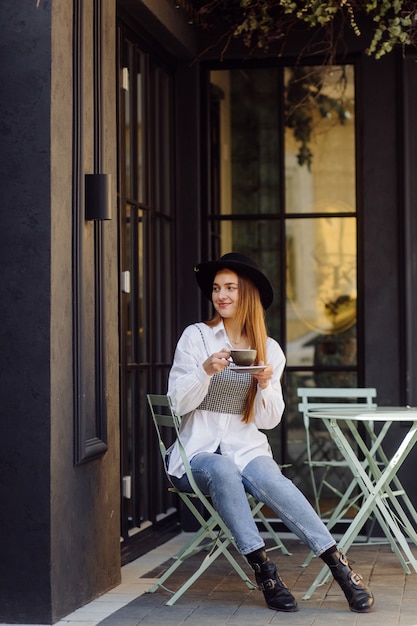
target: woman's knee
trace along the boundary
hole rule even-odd
[[[233,460],[218,454],[212,454],[202,453],[195,456],[191,463],[193,474],[197,474],[204,475],[207,481],[214,481],[218,484],[219,482],[223,483],[232,484],[241,483],[242,479],[239,471]]]
[[[252,493],[252,488],[260,488],[265,491],[278,486],[276,485],[281,485],[282,487],[292,482],[283,475],[278,465],[273,458],[265,456],[261,456],[254,459],[243,469],[242,474],[243,482],[248,491]]]
[[[261,478],[264,480],[271,476],[276,480],[284,477],[276,461],[271,457],[263,455],[256,457],[246,465],[242,472],[243,476],[251,477],[252,476]]]

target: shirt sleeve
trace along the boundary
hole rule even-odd
[[[202,338],[197,327],[193,325],[185,329],[177,344],[174,356],[172,367],[169,374],[168,383],[168,395],[170,396],[174,409],[178,415],[182,416],[192,411],[198,407],[207,394],[209,385],[211,378],[204,370],[202,364],[207,358]]]
[[[281,381],[286,361],[284,353],[278,343],[273,338],[268,338],[267,343],[267,363],[273,365],[274,370],[270,385],[265,389],[258,388],[255,400],[254,415],[254,421],[257,427],[261,429],[271,429],[277,426],[281,421],[285,406],[282,390]]]

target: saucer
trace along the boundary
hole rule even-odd
[[[231,364],[230,366],[229,366],[232,371],[243,373],[259,373],[266,369],[268,365],[261,365],[243,366],[239,366]]]

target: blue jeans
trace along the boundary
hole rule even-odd
[[[293,482],[284,476],[276,462],[270,456],[260,456],[248,463],[241,473],[232,460],[218,453],[204,453],[194,455],[190,463],[194,479],[200,489],[211,497],[214,506],[234,537],[238,551],[244,555],[264,547],[265,543],[260,535],[252,515],[246,492],[251,494],[272,509],[288,528],[306,544],[318,556],[334,545],[335,541],[309,502]],[[169,476],[174,487],[186,492],[192,492],[186,473],[180,478]]]

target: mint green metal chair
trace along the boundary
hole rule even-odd
[[[297,393],[300,399],[298,410],[302,413],[305,430],[307,462],[309,467],[314,500],[314,505],[318,514],[323,517],[320,500],[324,488],[327,488],[341,500],[346,493],[342,493],[332,480],[332,473],[340,468],[347,468],[346,460],[338,459],[338,451],[333,443],[327,430],[323,427],[322,433],[315,433],[311,431],[308,411],[313,409],[337,407],[342,408],[372,408],[377,406],[374,400],[376,393],[376,388],[298,388]],[[320,478],[316,479],[318,474]]]
[[[234,547],[234,540],[229,530],[213,506],[209,497],[202,493],[195,482],[180,436],[180,427],[181,419],[173,409],[169,396],[163,395],[148,394],[147,397],[158,438],[159,448],[164,468],[166,473],[165,457],[169,446],[165,441],[165,432],[175,431],[175,436],[178,440],[180,453],[193,493],[183,492],[171,486],[167,489],[177,495],[195,518],[200,527],[186,544],[174,557],[173,563],[148,591],[152,593],[161,588],[172,594],[166,604],[173,605],[184,593],[208,568],[219,556],[223,554],[236,572],[250,589],[258,588],[252,582],[231,553],[230,548]],[[204,556],[200,564],[193,574],[178,590],[174,591],[165,586],[166,582],[183,562],[192,556],[201,552]],[[248,494],[248,498],[253,516],[264,524],[276,544],[270,549],[280,548],[284,554],[290,554],[265,517],[262,512],[263,503],[257,501]]]
[[[341,408],[373,408],[377,406],[374,400],[377,394],[376,388],[317,388],[310,387],[296,389],[300,400],[298,408],[303,417],[306,440],[306,452],[313,495],[313,505],[319,515],[330,529],[340,522],[350,523],[350,519],[345,517],[346,513],[351,509],[359,510],[362,494],[357,488],[357,479],[351,476],[347,463],[344,459],[339,458],[338,451],[326,428],[319,432],[311,430],[308,411],[315,409],[336,407]],[[324,488],[330,491],[337,500],[336,506],[331,509],[322,510],[321,500]],[[339,471],[348,471],[349,483],[342,491],[336,480]],[[308,565],[313,557],[313,553],[309,553],[303,564],[304,567]],[[365,542],[369,540],[375,520],[372,520]]]

